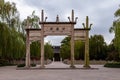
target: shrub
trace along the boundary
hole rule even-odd
[[[103,66],[105,67],[114,68],[120,68],[120,62],[112,62],[111,63],[107,63]]]
[[[35,64],[31,64],[32,67],[35,67],[37,65]]]
[[[0,66],[9,66],[13,65],[9,63],[10,62],[4,59],[0,59]]]
[[[17,67],[25,67],[25,64],[18,64]],[[35,67],[37,65],[35,64],[31,64],[31,67]]]
[[[25,67],[25,64],[18,64],[17,67]]]

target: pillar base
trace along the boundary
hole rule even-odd
[[[29,66],[25,66],[26,69],[29,69],[31,67]]]
[[[40,68],[45,68],[45,66],[40,66]]]
[[[88,64],[88,66],[84,65],[83,68],[91,68]]]
[[[77,68],[73,65],[71,65],[70,68],[75,69],[73,68]]]

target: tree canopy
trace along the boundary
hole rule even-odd
[[[15,3],[5,2],[4,0],[0,0],[0,59],[11,60],[9,61],[14,60],[26,59],[25,58],[25,35],[26,37],[25,30],[26,25],[27,27],[27,22],[28,20],[31,25],[33,29],[34,26],[34,28],[38,28],[38,24],[36,24],[40,21],[39,20],[38,16],[35,15],[35,11],[33,11],[33,13],[29,16],[28,17],[28,18],[23,21],[21,21],[19,17],[20,15],[16,7],[16,4]],[[40,57],[40,43],[38,42],[33,42],[31,45],[31,58],[36,58]],[[39,57],[36,57],[37,56]]]
[[[105,40],[104,42],[104,37],[101,35],[94,35],[92,36],[91,36],[89,41],[90,43],[90,59],[101,60],[105,60],[107,56],[107,46]]]
[[[114,39],[114,43],[115,49],[118,51],[119,55],[120,58],[120,44],[119,46],[120,42],[120,6],[114,14],[115,16],[115,21],[114,19],[113,24],[109,31],[114,33],[115,34]]]

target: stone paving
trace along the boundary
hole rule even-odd
[[[61,69],[57,69],[59,70],[55,69],[55,70],[51,69],[47,70],[49,69],[42,69],[44,70],[39,69],[31,70],[16,70],[16,66],[12,66],[0,67],[0,80],[120,80],[120,69],[118,68],[106,68],[102,66],[104,65],[91,65],[92,68],[100,68],[98,69],[76,69],[78,70],[74,69],[76,70],[72,69],[65,69],[67,70]],[[70,66],[68,65],[67,65],[60,63],[54,62],[56,63],[54,63],[47,65],[46,64],[46,68],[65,68]],[[76,67],[81,67],[84,65],[76,65]]]

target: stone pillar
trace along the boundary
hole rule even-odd
[[[85,55],[84,60],[85,58],[84,67],[86,68],[90,68],[90,66],[89,63],[90,65],[89,60],[89,30],[91,26],[91,24],[89,28],[89,19],[87,15],[86,20],[86,28],[85,26],[86,32],[85,45]]]
[[[60,62],[62,62],[62,56],[60,59]]]
[[[71,24],[71,63],[70,67],[73,68],[75,68],[74,63],[74,24]],[[74,10],[72,10],[72,16],[71,14],[72,20],[73,23],[74,21]]]
[[[90,68],[89,63],[90,65],[89,60],[89,36],[88,38],[89,34],[88,30],[86,30],[86,35],[85,48],[85,60],[84,67],[86,68]]]
[[[41,27],[41,68],[42,68],[46,67],[44,65],[44,24],[42,24]],[[44,13],[42,9],[41,16],[41,22],[45,21],[44,20]]]
[[[29,35],[29,30],[26,30],[26,65],[25,63],[26,68],[29,68],[30,66],[30,48]]]
[[[54,56],[53,58],[53,63],[54,61]]]

